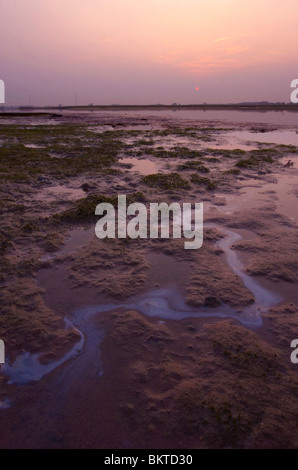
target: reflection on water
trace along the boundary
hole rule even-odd
[[[66,240],[65,244],[59,250],[54,253],[46,254],[38,259],[41,261],[46,261],[57,258],[57,257],[66,255],[74,252],[85,244],[91,241],[94,236],[95,238],[95,233],[93,228],[87,229],[80,227],[70,231],[69,235]]]
[[[220,210],[228,214],[232,213],[239,210],[268,207],[272,208],[276,207],[276,211],[288,217],[294,221],[298,222],[298,191],[297,174],[280,173],[277,180],[274,179],[272,182],[264,182],[261,180],[255,179],[245,180],[245,185],[237,194],[222,194],[218,193],[218,196],[225,197],[227,204],[220,207]]]
[[[69,200],[84,198],[87,194],[80,188],[72,188],[60,185],[56,185],[54,186],[49,186],[44,188],[35,195],[34,197],[39,200],[48,201],[53,201],[56,199],[61,199],[61,198]]]
[[[40,380],[45,375],[49,373],[65,362],[81,353],[85,340],[83,335],[76,327],[75,330],[79,335],[79,341],[75,344],[71,350],[66,353],[63,357],[58,360],[45,364],[41,364],[39,361],[40,354],[30,354],[29,352],[25,352],[17,357],[12,365],[5,364],[2,372],[10,378],[9,384],[26,384]],[[72,324],[69,320],[65,319],[66,327],[69,328],[74,328]]]
[[[120,108],[100,110],[98,109],[92,110],[79,110],[77,113],[73,110],[69,111],[63,110],[63,115],[82,114],[82,120],[86,115],[101,116],[106,115],[115,116],[126,117],[152,118],[157,117],[184,120],[202,121],[203,120],[245,123],[259,124],[268,124],[292,126],[297,126],[298,122],[298,112],[285,110],[285,111],[278,110],[274,111],[260,110],[246,110],[206,109],[179,109],[175,108],[169,109],[141,109],[137,110],[133,109],[129,110],[119,109]]]
[[[233,109],[181,109],[173,107],[174,108],[145,109],[122,109],[118,108],[98,109],[81,109],[77,110],[73,109],[69,110],[58,109],[61,116],[55,116],[54,119],[49,119],[48,115],[38,117],[34,116],[25,116],[11,117],[5,116],[1,117],[1,124],[15,124],[16,120],[24,125],[55,125],[60,123],[63,118],[68,118],[71,116],[81,117],[82,121],[86,121],[86,119],[98,120],[102,117],[106,117],[110,116],[114,118],[119,116],[122,119],[126,117],[130,118],[134,117],[146,121],[153,118],[159,118],[179,120],[206,121],[218,121],[242,123],[283,125],[288,126],[297,126],[298,120],[298,112],[293,110],[263,110],[257,109],[253,110]],[[144,124],[139,123],[123,129],[130,130],[151,130],[145,121]],[[121,129],[120,125],[116,126],[109,124],[109,129],[104,130]],[[97,125],[92,130],[96,132],[105,132]],[[53,108],[52,112],[57,114],[57,109]]]
[[[147,175],[156,173],[158,172],[158,168],[155,162],[152,161],[148,159],[140,159],[132,157],[125,157],[120,160],[120,163],[128,165],[131,165],[131,168],[128,168],[129,171],[136,171],[143,175]]]
[[[26,352],[19,356],[12,365],[4,364],[3,371],[10,379],[9,383],[24,384],[39,380],[44,376],[68,360],[82,353],[82,348],[85,347],[83,357],[85,361],[90,362],[94,356],[98,356],[100,337],[102,337],[92,324],[91,320],[93,316],[101,312],[107,312],[117,308],[134,309],[148,316],[158,317],[164,320],[170,319],[177,320],[188,318],[210,317],[214,316],[223,318],[228,317],[236,319],[245,325],[252,327],[257,327],[262,325],[261,313],[268,310],[271,306],[275,305],[281,300],[278,295],[260,285],[258,281],[252,278],[243,271],[243,266],[235,251],[231,248],[234,243],[242,238],[241,234],[221,228],[225,235],[216,245],[225,252],[226,260],[233,272],[241,278],[244,284],[252,293],[255,299],[255,303],[244,308],[240,311],[224,304],[217,308],[194,309],[187,305],[175,284],[164,288],[158,289],[130,298],[126,302],[102,303],[91,305],[83,305],[75,310],[72,314],[72,323],[66,319],[66,328],[75,328],[80,336],[79,342],[59,360],[43,364],[39,363],[39,355]],[[215,224],[206,224],[207,227],[220,228]],[[85,345],[85,336],[87,340]]]
[[[130,299],[124,303],[113,303],[84,306],[81,307],[74,312],[74,318],[88,316],[122,307],[126,309],[133,309],[139,311],[147,316],[154,317],[158,317],[163,319],[180,320],[186,318],[212,317],[213,316],[222,318],[229,317],[236,319],[245,325],[252,327],[262,326],[261,313],[268,310],[272,306],[277,304],[281,299],[277,294],[261,286],[258,281],[252,278],[243,271],[243,266],[235,251],[231,247],[234,243],[242,238],[241,234],[221,228],[225,235],[217,244],[225,254],[227,262],[235,274],[241,278],[244,284],[252,293],[255,299],[255,303],[244,308],[240,311],[224,304],[217,308],[212,308],[194,309],[186,304],[183,297],[178,290],[176,285],[171,285],[167,287],[147,292]],[[215,224],[206,224],[207,227],[220,228]]]
[[[291,145],[298,146],[298,134],[294,131],[289,131],[283,130],[266,132],[264,133],[247,131],[247,130],[235,131],[222,135],[233,142],[249,142],[272,143],[280,145]]]
[[[232,150],[237,149],[245,151],[257,150],[258,148],[259,147],[255,146],[249,142],[235,138],[234,136],[227,134],[227,138],[222,138],[218,139],[216,144],[212,143],[208,146],[208,148],[216,150],[217,149]]]
[[[24,146],[27,148],[38,149],[45,148],[45,145],[31,144],[25,144]]]
[[[91,132],[98,133],[103,133],[108,131],[112,131],[114,130],[114,126],[110,125],[98,125],[100,126],[91,127],[87,129]]]
[[[0,410],[9,409],[11,407],[11,403],[9,399],[7,398],[6,398],[1,402],[0,403]]]

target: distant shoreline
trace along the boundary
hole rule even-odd
[[[258,111],[262,110],[267,111],[285,111],[298,112],[298,105],[289,103],[287,104],[277,104],[273,103],[263,104],[246,104],[210,104],[192,105],[194,104],[186,105],[164,105],[160,104],[154,105],[97,105],[67,106],[43,106],[45,107],[37,106],[18,106],[10,107],[4,111],[0,112],[0,116],[14,115],[18,114],[17,110],[23,114],[23,112],[27,112],[31,114],[48,114],[42,111],[54,110],[94,110],[143,110],[141,109],[150,110],[227,110],[250,111]]]

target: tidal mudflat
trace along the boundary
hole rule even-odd
[[[1,226],[0,233],[2,299],[0,321],[0,337],[6,345],[6,364],[0,367],[0,448],[7,448],[206,448],[297,447],[298,386],[297,365],[290,363],[291,342],[298,335],[298,209],[298,140],[295,126],[220,121],[130,112],[68,112],[61,115],[52,114],[0,117],[0,143]],[[128,202],[204,203],[204,244],[199,250],[184,250],[184,239],[98,239],[95,235],[95,206],[102,202],[116,203],[118,194],[126,194]]]

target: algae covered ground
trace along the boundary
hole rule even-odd
[[[80,340],[80,331],[85,338],[85,345],[77,354],[37,380],[23,384],[11,383],[3,367],[0,373],[0,448],[28,447],[33,448],[208,448],[297,447],[298,406],[296,400],[298,388],[297,366],[290,361],[290,343],[298,334],[297,268],[298,264],[297,206],[298,146],[263,142],[260,136],[284,130],[276,127],[188,120],[105,111],[100,113],[22,114],[0,116],[0,167],[1,211],[0,244],[1,258],[0,273],[1,291],[0,337],[6,344],[6,362],[12,365],[22,353],[39,354],[41,363],[48,364],[61,358]],[[99,239],[95,237],[95,208],[101,201],[116,205],[118,194],[126,194],[128,203],[141,202],[148,207],[151,202],[204,202],[204,244],[199,250],[184,250],[184,239]],[[277,297],[275,305],[261,311],[262,325],[247,326],[236,317],[255,303],[254,294],[232,268],[219,244],[227,230],[240,235],[232,247],[248,276]],[[130,306],[137,297],[156,289],[169,287],[182,295],[189,308],[209,313],[203,317],[191,315],[184,319],[164,318],[158,314],[149,317]],[[84,306],[114,304],[112,309],[78,318],[74,313]],[[251,140],[242,143],[232,138],[234,130],[251,132]],[[234,310],[234,317],[222,318],[217,313],[223,306]],[[148,174],[145,166],[155,164],[156,171]]]

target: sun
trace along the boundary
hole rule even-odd
[[[196,86],[195,89],[197,91],[199,91],[199,86]]]

